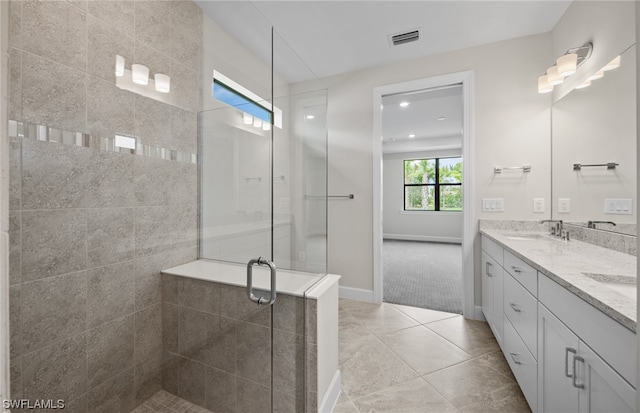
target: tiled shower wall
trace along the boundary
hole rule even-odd
[[[259,306],[249,300],[243,287],[164,274],[162,279],[164,359],[163,389],[215,412],[237,412],[242,413],[267,411],[271,401],[270,385],[273,385],[273,410],[282,413],[316,413],[318,400],[317,391],[317,300],[278,293],[276,301],[272,306]]]
[[[197,227],[197,166],[191,163],[36,140],[26,137],[11,139],[10,202],[10,273],[11,389],[13,398],[65,399],[68,411],[128,412],[162,387],[162,325],[160,269],[196,259]],[[10,2],[10,119],[106,138],[119,134],[136,137],[140,144],[197,154],[197,113],[201,106],[200,77],[202,41],[202,12],[192,1],[24,1]],[[152,74],[159,72],[172,76],[168,104],[116,88],[114,73],[115,54],[125,57],[127,69],[133,63],[145,64]]]

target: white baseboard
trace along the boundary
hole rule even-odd
[[[486,319],[482,310],[482,307],[480,306],[475,306],[475,311],[473,319],[475,320],[482,321],[486,321]]]
[[[418,235],[396,234],[388,234],[386,233],[382,235],[384,239],[415,241],[439,242],[444,243],[449,243],[462,244],[462,237],[444,237],[434,236]]]
[[[372,290],[367,290],[355,288],[340,286],[339,289],[339,297],[341,298],[367,302],[375,302],[374,298],[374,294]]]
[[[323,398],[318,411],[321,413],[332,413],[339,398],[341,390],[341,374],[340,370],[336,370],[336,372]]]

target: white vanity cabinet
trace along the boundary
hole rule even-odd
[[[503,249],[491,240],[483,237],[482,242],[482,310],[489,325],[501,348],[503,345],[503,317],[502,313],[503,301],[503,284],[504,272],[502,264]]]
[[[564,287],[514,254],[506,247],[483,235],[482,240],[482,273],[483,311],[524,394],[533,412],[581,412],[636,412],[636,334],[574,294]],[[500,274],[500,297],[496,291],[496,273]],[[501,266],[496,256],[502,258]],[[498,299],[502,307],[497,306]]]

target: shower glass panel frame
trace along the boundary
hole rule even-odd
[[[271,332],[261,351],[272,359],[257,361],[256,369],[269,369],[260,380],[253,380],[256,407],[261,411],[317,411],[317,389],[307,386],[316,382],[317,368],[308,357],[315,344],[308,337],[307,324],[309,316],[307,308],[314,308],[313,300],[306,297],[307,291],[327,273],[327,91],[272,27],[269,35],[271,42],[270,61],[262,55],[263,73],[255,76],[245,76],[252,68],[238,68],[238,79],[234,78],[235,72],[227,67],[223,73],[235,81],[250,79],[243,86],[256,93],[242,93],[227,82],[211,79],[210,89],[212,101],[198,114],[199,176],[198,258],[242,266],[261,257],[272,261],[279,270],[291,270],[318,275],[313,283],[306,282],[304,291],[294,295],[278,294],[274,303],[266,311],[270,314],[260,322]],[[222,92],[233,98],[225,103],[214,100],[214,92]],[[294,348],[292,359],[281,355],[283,348]],[[264,69],[270,72],[270,86],[264,86]],[[254,289],[255,294],[269,299],[270,293]],[[270,99],[255,98],[268,89]],[[255,265],[253,274],[263,268]],[[246,295],[241,298],[254,305]],[[262,127],[266,119],[270,127]]]

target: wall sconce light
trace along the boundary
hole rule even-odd
[[[593,47],[591,43],[587,43],[582,46],[570,49],[562,56],[557,59],[555,65],[547,69],[546,74],[538,78],[538,93],[548,93],[552,91],[554,86],[563,83],[565,78],[574,74],[579,66],[590,57]]]
[[[271,129],[271,125],[270,122],[268,122],[264,121],[262,125],[262,129],[265,131],[269,131]]]
[[[243,123],[248,125],[253,123],[253,116],[246,112],[243,112]]]
[[[149,68],[141,64],[132,64],[132,81],[137,84],[142,85],[148,85],[149,79]]]
[[[156,73],[154,76],[155,86],[156,91],[163,93],[169,93],[170,89],[170,78],[168,75],[160,73]]]
[[[615,58],[601,69],[602,72],[607,71],[615,69],[619,67],[621,63],[621,56],[618,56]]]
[[[155,73],[152,80],[149,76],[150,69],[146,66],[141,64],[131,64],[131,70],[126,69],[125,60],[122,56],[116,54],[115,68],[116,84],[119,88],[127,90],[162,102],[169,103],[169,98],[166,94],[170,93],[170,85],[171,81],[170,76],[162,73]]]
[[[254,127],[258,128],[262,127],[262,120],[256,117],[254,117],[253,124]]]
[[[116,77],[120,77],[124,76],[125,70],[125,58],[119,55],[116,55],[116,59],[115,74]]]

